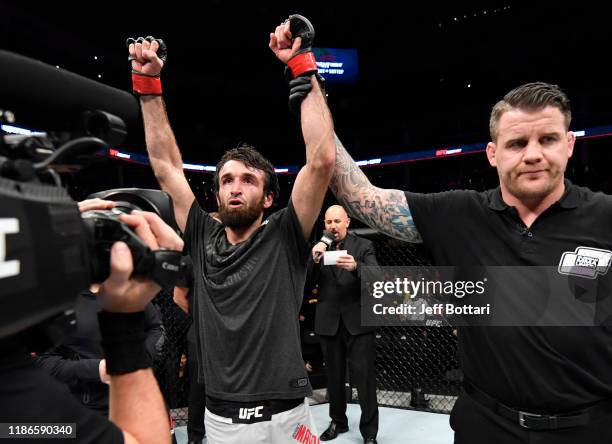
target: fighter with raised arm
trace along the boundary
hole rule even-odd
[[[310,79],[312,90],[301,96],[301,124],[306,150],[306,162],[297,176],[287,207],[275,212],[264,221],[264,213],[278,196],[278,183],[273,165],[251,146],[241,146],[228,151],[218,164],[214,180],[217,197],[219,222],[202,209],[196,201],[183,172],[181,155],[166,115],[159,76],[165,61],[157,55],[161,45],[155,38],[130,41],[129,50],[133,68],[134,89],[140,96],[145,127],[147,147],[154,172],[162,188],[173,197],[176,219],[185,236],[186,245],[191,254],[195,271],[192,302],[198,347],[198,365],[206,384],[206,432],[209,443],[245,443],[258,436],[261,442],[296,442],[316,435],[304,397],[310,394],[311,390],[301,357],[298,318],[310,249],[307,242],[321,207],[335,163],[333,123],[320,88],[311,71],[299,71],[296,75]],[[310,47],[301,48],[301,38],[292,36],[288,20],[277,27],[270,37],[270,48],[279,60],[287,64],[297,53],[308,54]]]

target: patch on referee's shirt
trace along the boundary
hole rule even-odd
[[[304,444],[320,444],[320,441],[318,437],[310,431],[309,427],[303,424],[298,424],[292,436],[293,439],[298,442]]]
[[[609,269],[612,261],[612,252],[607,250],[598,249],[586,247],[579,247],[573,252],[565,252],[562,256],[557,270],[561,274],[569,275],[591,279],[595,279],[599,275],[606,275]]]

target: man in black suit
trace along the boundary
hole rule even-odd
[[[66,334],[61,344],[40,354],[36,360],[37,364],[57,380],[67,385],[70,391],[77,400],[85,406],[108,418],[109,412],[109,389],[110,377],[106,371],[106,362],[97,314],[103,309],[101,303],[97,296],[99,285],[93,284],[90,290],[86,290],[80,293],[76,300],[74,308],[77,323],[75,329]],[[145,341],[145,350],[152,363],[156,360],[164,340],[163,328],[160,314],[157,308],[152,303],[148,303],[144,309]]]
[[[312,251],[313,255],[309,265],[308,281],[313,286],[318,284],[318,300],[315,318],[315,331],[320,337],[327,369],[331,424],[320,437],[321,441],[333,440],[340,433],[348,432],[348,422],[346,414],[345,379],[346,360],[348,356],[351,379],[357,388],[361,409],[360,430],[365,443],[375,443],[378,429],[378,410],[376,394],[376,379],[374,363],[375,355],[375,343],[374,328],[361,326],[360,282],[362,266],[377,266],[374,248],[372,242],[347,232],[350,221],[345,210],[339,205],[329,207],[325,214],[325,229],[333,235],[334,241],[328,249],[347,250],[347,254],[339,257],[336,265],[324,266],[322,262],[323,255],[328,246],[323,242],[316,243]]]

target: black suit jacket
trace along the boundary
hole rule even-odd
[[[319,335],[333,335],[337,333],[340,318],[351,335],[358,335],[373,331],[375,327],[365,327],[361,325],[361,271],[364,266],[378,266],[376,259],[373,243],[368,240],[349,233],[346,237],[341,249],[346,251],[354,257],[357,263],[357,269],[352,272],[333,266],[324,266],[322,258],[319,264],[315,264],[311,256],[308,266],[307,284],[313,289],[318,283],[318,300],[315,315],[315,332]]]
[[[96,295],[88,291],[83,291],[76,300],[74,309],[77,321],[76,329],[68,334],[63,340],[61,345],[45,352],[38,356],[36,363],[59,381],[67,384],[70,390],[84,405],[103,412],[107,415],[109,396],[109,386],[100,381],[99,370],[99,364],[104,355],[97,316],[101,309]],[[145,308],[146,336],[145,345],[146,351],[152,361],[156,359],[163,340],[163,331],[161,317],[158,309],[150,302]]]

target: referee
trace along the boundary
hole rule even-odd
[[[434,194],[420,194],[374,187],[353,161],[338,139],[335,175],[331,187],[339,201],[357,218],[388,235],[411,242],[425,242],[437,265],[492,266],[559,266],[564,253],[596,249],[612,254],[611,218],[612,197],[570,183],[563,175],[574,148],[575,136],[569,129],[571,114],[568,97],[556,86],[544,83],[531,83],[516,87],[494,106],[490,119],[491,140],[486,149],[488,160],[498,173],[499,187],[484,192],[452,191]],[[612,331],[605,327],[468,327],[460,329],[458,337],[459,355],[465,377],[465,389],[454,406],[450,420],[457,444],[502,443],[600,444],[612,442]]]

